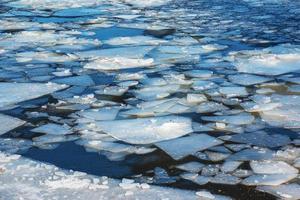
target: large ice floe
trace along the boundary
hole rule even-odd
[[[0,108],[4,108],[8,106],[11,106],[20,102],[36,98],[65,88],[68,86],[64,85],[60,85],[52,83],[45,84],[37,83],[9,83],[1,82],[0,85]]]
[[[105,121],[95,122],[95,128],[114,137],[115,138],[129,143],[136,144],[146,144],[158,142],[175,138],[185,135],[193,131],[192,126],[191,120],[188,118],[173,116],[167,116],[163,117],[149,118],[132,119],[109,121]]]
[[[261,51],[257,50],[249,51],[239,52],[233,55],[234,62],[238,71],[248,73],[266,75],[278,75],[286,73],[295,71],[299,71],[300,59],[300,47],[292,45],[281,45],[273,47],[267,48]]]
[[[17,0],[1,2],[0,18],[0,199],[119,199],[188,199],[219,200],[236,199],[299,199],[300,139],[300,77],[300,55],[298,22],[300,6],[292,0],[278,1],[263,0],[232,1],[186,0],[179,1],[165,0]]]
[[[42,163],[21,157],[17,155],[10,155],[0,152],[0,183],[1,181],[0,192],[1,198],[15,200],[20,198],[25,199],[37,200],[44,199],[60,199],[64,198],[71,199],[83,199],[88,198],[92,200],[95,199],[134,199],[138,198],[145,199],[166,199],[164,198],[180,199],[184,196],[188,199],[198,199],[196,193],[186,190],[175,189],[156,186],[150,186],[146,184],[135,183],[134,180],[126,179],[121,181],[105,177],[99,177],[76,171],[63,170],[52,165]]]

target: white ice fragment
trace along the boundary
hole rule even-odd
[[[236,87],[221,87],[219,88],[219,92],[229,98],[234,97],[247,96],[248,94],[248,93],[245,87],[240,87],[234,86]]]
[[[1,108],[15,104],[24,101],[37,98],[44,95],[63,89],[67,87],[66,85],[60,85],[52,83],[48,84],[36,83],[7,83],[2,82],[1,84],[0,82],[0,108]]]
[[[297,174],[257,174],[259,175],[254,175],[250,176],[242,181],[242,184],[251,186],[252,185],[266,185],[275,186],[280,185],[289,181],[297,177],[299,175]]]
[[[198,191],[200,192],[196,192],[196,195],[202,198],[208,199],[212,199],[213,200],[217,198],[214,196],[214,195],[207,191]]]
[[[143,67],[148,67],[153,65],[154,60],[151,58],[144,59],[140,58],[135,58],[117,57],[117,56],[112,58],[110,57],[99,58],[85,65],[84,68],[89,69],[101,70],[108,71],[115,70],[132,68]]]
[[[198,135],[193,135],[167,141],[156,143],[156,147],[157,146],[164,151],[174,159],[179,160],[189,155],[192,155],[198,151],[200,151],[209,148],[213,146],[216,146],[223,143],[223,142],[213,137],[206,134],[196,134]]]
[[[225,161],[220,168],[222,172],[226,173],[231,172],[232,172],[238,168],[242,163],[243,162],[237,161]]]
[[[237,54],[233,56],[234,62],[239,72],[243,72],[248,73],[266,75],[278,75],[295,71],[299,71],[300,59],[300,50],[299,46],[293,45],[278,45],[278,46],[267,48],[260,51],[259,50],[247,51],[242,52],[242,54]]]
[[[17,118],[12,117],[7,115],[0,114],[0,135],[2,135],[20,126],[21,126],[26,123],[26,122]]]
[[[251,160],[250,165],[254,173],[261,174],[298,174],[298,170],[285,162],[281,161],[263,160],[265,161],[252,161]]]
[[[202,168],[205,165],[199,162],[191,161],[193,162],[190,162],[182,164],[176,166],[176,168],[186,171],[194,173],[198,173]]]
[[[290,184],[285,184],[277,186],[261,186],[257,187],[257,189],[263,192],[266,192],[276,196],[282,199],[292,200],[296,200],[300,199],[300,185],[296,183],[292,183]]]
[[[185,135],[192,132],[192,124],[191,119],[185,117],[175,116],[167,116],[163,117],[143,118],[135,119],[131,119],[110,121],[96,122],[95,124],[98,130],[100,130],[106,133],[119,140],[130,143],[135,144],[148,144],[158,142],[175,138]]]
[[[76,113],[82,117],[98,121],[107,120],[114,120],[116,117],[120,109],[121,108],[115,107],[106,107],[102,108],[96,109],[91,109],[78,112]]]
[[[273,79],[267,77],[255,75],[249,74],[238,74],[236,75],[229,75],[228,78],[231,82],[237,84],[245,86],[248,86],[262,83],[267,82]]]
[[[95,85],[95,84],[92,78],[88,75],[80,75],[82,76],[77,76],[67,77],[55,79],[54,78],[53,82],[61,84],[71,85],[80,86],[91,86]]]
[[[197,103],[201,103],[207,101],[207,99],[205,95],[203,94],[196,94],[188,93],[186,99],[187,97],[187,102],[193,104]]]
[[[237,125],[241,125],[250,124],[254,121],[255,117],[251,115],[246,113],[242,113],[240,114],[235,115],[221,116],[211,116],[201,117],[201,119],[207,121],[211,121],[225,123]]]
[[[288,136],[285,135],[275,134],[270,135],[265,132],[261,131],[255,131],[257,132],[246,133],[242,133],[230,136],[227,140],[232,142],[243,143],[259,146],[263,147],[267,147],[271,148],[283,146],[289,144],[291,141]]]
[[[300,117],[299,119],[300,111],[300,96],[296,95],[278,95],[273,94],[270,98],[269,96],[269,101],[273,103],[279,103],[280,105],[275,108],[274,109],[261,111],[260,114],[263,120],[264,120],[268,123],[274,126],[276,126],[288,128],[299,128],[300,126]]]
[[[227,174],[222,173],[218,174],[210,179],[211,184],[212,183],[221,184],[234,185],[238,184],[241,180],[241,179],[232,175],[228,174]]]
[[[213,71],[207,70],[192,70],[184,72],[186,76],[194,78],[208,78],[212,76],[213,75]]]
[[[134,46],[139,45],[157,45],[168,42],[166,40],[158,39],[153,37],[147,36],[133,36],[129,37],[118,37],[112,38],[106,41],[104,41],[105,44],[114,45],[136,45]]]
[[[33,129],[30,131],[37,133],[43,133],[51,135],[64,135],[71,134],[72,132],[69,126],[65,124],[66,125],[61,125],[52,123],[48,123],[48,124],[43,125]]]

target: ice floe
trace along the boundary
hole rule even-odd
[[[184,137],[177,139],[170,140],[158,143],[156,143],[156,147],[157,146],[162,150],[172,157],[173,159],[178,160],[179,160],[187,156],[192,155],[199,151],[209,148],[213,146],[216,146],[223,143],[223,142],[213,137],[206,134],[196,134],[198,135],[193,135]]]
[[[298,71],[300,62],[299,55],[300,50],[299,46],[289,45],[278,45],[280,46],[271,47],[261,50],[262,51],[257,50],[241,52],[237,53],[237,55],[234,55],[234,61],[237,68],[240,72],[256,74],[267,75],[278,75],[296,71]]]
[[[164,117],[145,118],[133,119],[129,119],[110,121],[102,121],[95,122],[97,129],[102,131],[114,137],[119,140],[129,143],[136,144],[146,144],[153,143],[176,138],[187,134],[193,132],[192,127],[192,123],[190,119],[185,117],[175,116],[166,116]]]
[[[6,115],[0,114],[0,124],[1,122],[0,131],[0,135],[2,135],[20,126],[21,126],[26,123],[26,122],[20,119]]]
[[[13,106],[13,105],[18,103],[24,101],[37,98],[44,95],[63,89],[67,87],[66,85],[60,85],[52,83],[47,84],[37,83],[9,83],[3,82],[1,83],[0,84],[0,107],[2,108],[8,106]]]

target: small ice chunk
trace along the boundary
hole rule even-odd
[[[176,166],[176,168],[186,171],[194,173],[198,173],[203,167],[205,165],[199,162],[191,161],[193,162],[190,162],[182,164]]]
[[[263,147],[267,147],[271,148],[283,146],[289,144],[291,141],[288,136],[284,135],[274,134],[270,135],[262,131],[258,131],[256,132],[246,133],[242,133],[234,135],[229,136],[228,142],[229,141],[233,142],[249,144]]]
[[[212,178],[210,180],[211,183],[221,184],[234,185],[238,184],[241,180],[240,178],[233,176],[229,174],[219,173],[221,174],[218,174]]]
[[[213,72],[209,70],[192,70],[184,72],[186,76],[194,78],[208,78],[212,76],[213,74]]]
[[[260,191],[269,193],[278,197],[282,199],[292,200],[296,200],[300,199],[300,185],[296,183],[293,183],[289,184],[285,184],[277,186],[260,186],[256,188]]]
[[[73,132],[69,129],[71,128],[67,125],[61,125],[52,123],[48,123],[48,124],[43,125],[33,129],[30,131],[37,133],[43,133],[53,135],[65,135],[70,134]]]
[[[151,58],[144,59],[140,58],[136,58],[116,57],[112,57],[114,58],[108,57],[103,57],[105,58],[100,58],[85,65],[84,68],[88,69],[92,69],[99,70],[108,71],[115,70],[132,68],[143,67],[148,67],[153,65],[154,60]]]
[[[205,95],[203,94],[194,94],[191,93],[187,94],[187,102],[193,104],[201,103],[207,101],[207,99]]]
[[[82,86],[91,86],[95,85],[94,81],[93,80],[89,75],[82,75],[80,76],[75,76],[62,78],[54,79],[53,82],[63,84],[69,85]]]
[[[158,39],[153,37],[147,36],[133,36],[129,37],[118,37],[112,38],[106,41],[104,41],[105,44],[114,45],[150,45],[157,45],[168,42],[166,40]]]
[[[289,181],[297,177],[299,175],[297,174],[257,174],[259,175],[254,175],[250,176],[242,181],[242,184],[251,186],[252,185],[266,185],[275,186],[280,185]]]
[[[198,191],[200,192],[196,192],[196,195],[202,198],[207,199],[215,200],[216,198],[213,194],[207,191]]]
[[[229,75],[228,78],[230,81],[230,82],[241,85],[246,86],[248,86],[262,83],[267,82],[273,79],[262,76],[255,75],[249,74],[238,74],[236,75]]]
[[[232,172],[238,168],[242,163],[243,162],[237,161],[227,161],[225,162],[224,162],[220,168],[222,172],[226,173],[231,172]]]
[[[121,96],[128,91],[129,88],[128,87],[112,86],[108,86],[100,88],[94,92],[97,94],[104,95]]]
[[[268,149],[246,149],[232,155],[227,159],[229,160],[246,161],[253,160],[265,160],[274,158],[274,154],[275,152]]]
[[[166,116],[162,117],[144,118],[135,119],[131,119],[110,121],[96,122],[96,128],[106,133],[119,140],[130,143],[135,144],[148,144],[162,141],[176,138],[187,134],[192,132],[192,124],[191,119],[185,117],[175,116]]]
[[[158,143],[156,143],[156,147],[157,146],[164,151],[174,159],[179,160],[189,155],[192,155],[198,151],[200,151],[223,143],[222,141],[210,136],[206,134],[196,134],[198,135],[193,135],[170,140]]]
[[[206,90],[216,88],[219,86],[217,84],[211,81],[201,80],[197,80],[195,81],[194,82],[192,86],[193,89],[197,91]]]
[[[107,120],[114,120],[116,117],[120,109],[121,108],[115,107],[106,107],[102,108],[96,109],[91,109],[78,112],[76,113],[82,117],[98,121]]]
[[[248,93],[245,87],[240,87],[234,86],[236,87],[221,87],[219,88],[219,92],[229,98],[236,97],[247,96],[248,94]]]
[[[225,123],[237,125],[241,125],[250,124],[254,121],[255,117],[250,114],[245,113],[241,113],[241,114],[234,115],[222,116],[211,116],[201,117],[201,119],[207,121],[211,121]]]
[[[7,115],[0,114],[0,125],[1,123],[0,130],[0,135],[2,135],[20,126],[21,126],[26,123],[26,122],[17,118],[12,117]]]
[[[261,174],[297,174],[298,172],[298,170],[285,162],[281,161],[263,160],[265,161],[252,161],[251,160],[250,165],[254,173]]]

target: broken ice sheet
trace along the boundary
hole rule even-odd
[[[167,97],[171,94],[180,91],[180,85],[174,84],[168,84],[170,85],[158,86],[144,87],[133,91],[133,92],[137,99],[138,98],[146,101],[160,99]]]
[[[297,174],[259,174],[255,175],[252,175],[248,177],[242,181],[242,184],[250,186],[253,185],[266,185],[275,186],[280,185],[289,181],[297,177],[299,175]]]
[[[234,185],[238,184],[241,180],[241,179],[236,177],[229,174],[219,173],[221,174],[218,174],[210,179],[210,181],[211,183],[222,184]]]
[[[241,53],[236,53],[233,57],[234,62],[237,69],[240,72],[256,74],[267,75],[278,75],[291,72],[298,71],[300,63],[300,47],[296,45],[279,45],[274,47],[270,47],[262,50],[245,51]]]
[[[277,186],[261,186],[257,187],[257,190],[264,192],[266,192],[276,196],[282,199],[296,200],[300,199],[300,185],[296,183],[293,183],[289,184],[285,184]]]
[[[66,125],[61,125],[52,123],[48,123],[48,124],[43,125],[33,129],[30,131],[37,133],[43,133],[51,135],[64,135],[71,134],[72,132],[69,126],[65,124]]]
[[[56,83],[69,85],[80,86],[91,86],[95,85],[95,84],[92,78],[88,75],[83,75],[79,76],[73,76],[69,77],[59,78],[52,80],[52,81]]]
[[[116,70],[133,68],[142,67],[148,67],[153,65],[154,64],[154,60],[151,58],[144,59],[140,58],[135,58],[117,57],[117,56],[112,58],[110,57],[99,58],[85,65],[84,68],[89,69],[101,70],[105,71],[109,71]]]
[[[189,155],[192,155],[199,151],[209,148],[213,146],[216,146],[223,143],[222,141],[215,138],[206,134],[197,134],[193,135],[179,138],[157,143],[155,145],[172,157],[173,159],[178,160],[179,160]]]
[[[298,174],[298,170],[285,162],[281,161],[265,160],[263,161],[252,161],[251,160],[250,165],[254,173],[261,174]]]
[[[230,87],[221,87],[219,88],[219,92],[224,95],[228,98],[234,97],[247,96],[248,94],[248,93],[245,87],[241,87],[234,86]]]
[[[0,125],[1,123],[0,130],[0,135],[2,135],[20,126],[21,126],[26,123],[26,122],[17,118],[12,117],[7,115],[0,114]]]
[[[133,197],[124,196],[130,191],[134,194],[134,198],[150,200],[151,199],[163,199],[170,198],[174,200],[180,200],[182,196],[185,196],[187,200],[196,200],[197,196],[193,192],[186,190],[175,189],[164,187],[144,185],[139,183],[135,183],[130,180],[125,180],[121,181],[103,176],[95,176],[76,171],[68,170],[64,170],[53,165],[43,163],[14,155],[5,155],[4,153],[0,153],[0,158],[4,163],[6,170],[1,176],[0,182],[6,184],[0,184],[0,190],[1,196],[5,199],[20,199],[20,198],[33,200],[48,199],[65,199],[89,199],[93,200],[100,199],[132,199]],[[130,184],[133,183],[134,187]]]
[[[255,75],[249,74],[237,74],[235,75],[229,75],[228,78],[231,82],[237,84],[245,86],[248,86],[257,84],[267,82],[273,79],[267,77]]]
[[[242,113],[240,114],[235,115],[221,116],[211,116],[201,117],[202,120],[208,121],[212,121],[231,124],[237,125],[241,125],[250,124],[254,121],[255,118],[251,115],[246,113]]]
[[[205,165],[199,162],[191,161],[193,162],[190,162],[182,164],[176,166],[176,168],[186,171],[194,173],[198,173],[203,167]]]
[[[67,55],[60,53],[49,52],[43,51],[28,51],[26,52],[17,53],[16,56],[16,61],[22,63],[32,62],[41,63],[60,63],[69,62],[77,60],[77,57],[74,55],[69,54]]]
[[[24,101],[36,98],[65,88],[68,86],[64,85],[60,85],[52,83],[45,84],[39,83],[7,83],[2,82],[1,84],[0,82],[0,108],[6,107],[7,106],[11,106],[14,104]]]
[[[275,152],[268,149],[262,148],[255,148],[250,149],[245,149],[232,155],[228,158],[228,160],[235,161],[241,161],[258,160],[266,160],[271,159],[275,157]]]
[[[191,119],[185,117],[175,116],[166,116],[162,117],[143,118],[133,119],[129,119],[109,121],[101,121],[95,122],[96,128],[119,140],[129,143],[136,144],[149,144],[179,137],[187,134],[193,132]]]
[[[116,117],[120,109],[119,107],[103,107],[105,108],[94,109],[90,109],[82,111],[75,113],[84,118],[85,118],[98,121],[107,120],[114,120]]]
[[[147,36],[134,36],[130,37],[118,37],[112,38],[103,42],[106,44],[113,45],[119,45],[117,46],[126,45],[136,45],[140,46],[147,45],[153,45],[155,46],[164,43],[168,42],[166,40],[158,39],[153,37]]]
[[[300,113],[300,96],[294,95],[282,95],[274,94],[270,97],[268,97],[269,101],[273,103],[279,103],[280,105],[273,109],[269,110],[265,110],[260,112],[262,119],[271,125],[289,128],[299,128],[300,126],[300,117],[299,119]]]
[[[284,146],[290,143],[291,141],[288,136],[284,135],[274,134],[271,135],[266,133],[267,132],[259,131],[255,131],[257,132],[247,133],[243,133],[229,136],[226,140],[229,141],[233,142],[249,144],[257,146],[273,148],[276,147]]]

